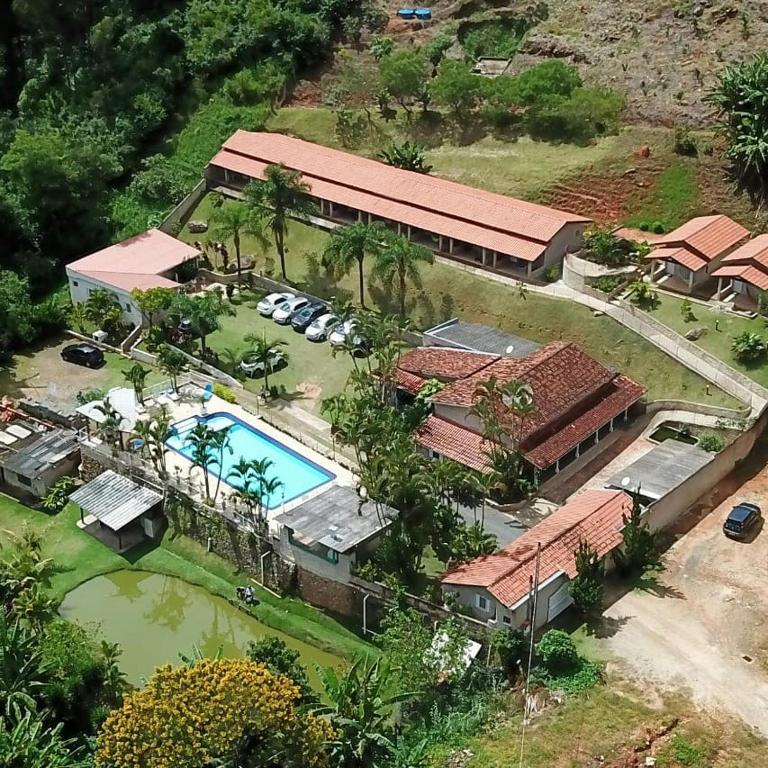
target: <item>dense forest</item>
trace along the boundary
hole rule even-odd
[[[0,3],[0,232],[4,245],[0,266],[28,276],[33,296],[45,295],[58,281],[63,263],[111,240],[150,226],[197,181],[202,165],[234,127],[257,128],[295,75],[327,57],[334,35],[348,17],[376,16],[357,0],[13,0]]]

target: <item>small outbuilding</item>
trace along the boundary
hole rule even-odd
[[[117,552],[123,552],[147,539],[156,539],[161,535],[164,523],[162,495],[110,470],[106,470],[72,494],[69,499],[80,508],[80,527]]]
[[[76,435],[73,431],[57,428],[48,431],[32,433],[25,430],[26,436],[4,445],[4,451],[0,456],[0,475],[2,482],[13,490],[39,498],[45,497],[53,484],[64,475],[75,475],[80,461],[80,450]]]

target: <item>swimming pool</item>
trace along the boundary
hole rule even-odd
[[[249,460],[266,458],[273,462],[266,477],[279,479],[283,485],[265,499],[266,508],[272,509],[335,479],[335,475],[230,413],[219,412],[185,420],[174,425],[176,432],[166,443],[169,448],[192,460],[192,447],[187,439],[188,433],[201,421],[214,430],[229,428],[229,446],[232,450],[225,450],[221,468],[216,461],[211,467],[211,473],[222,477],[223,481],[234,487],[239,487],[237,479],[227,477],[232,468],[242,458]]]

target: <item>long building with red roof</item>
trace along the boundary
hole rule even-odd
[[[499,415],[507,433],[516,437],[519,452],[543,481],[595,446],[614,429],[615,424],[628,418],[630,410],[646,391],[641,385],[595,360],[574,343],[552,342],[523,357],[503,356],[439,347],[414,348],[401,357],[395,372],[395,381],[402,391],[415,395],[429,378],[443,382],[443,388],[431,397],[433,412],[418,431],[417,440],[431,455],[453,459],[473,469],[484,472],[490,470],[489,453],[492,446],[484,439],[481,421],[474,412],[475,394],[481,384],[492,378],[502,384],[516,379],[528,386],[532,400],[532,411],[522,420],[507,410]]]
[[[718,279],[717,297],[726,301],[730,299],[742,308],[758,309],[760,297],[768,290],[768,233],[757,236],[740,247],[724,258],[721,265],[712,275]]]
[[[606,490],[588,490],[577,495],[506,547],[493,554],[483,556],[449,569],[441,578],[443,595],[456,600],[477,619],[502,627],[515,628],[532,624],[537,628],[552,620],[570,605],[569,583],[577,573],[575,555],[581,542],[585,542],[603,560],[622,543],[623,518],[631,511],[632,501],[624,491]],[[535,618],[533,614],[533,587],[536,577],[537,552],[539,563]]]
[[[445,256],[519,277],[536,276],[552,265],[560,265],[567,252],[579,249],[584,229],[591,221],[581,216],[474,188],[433,176],[395,168],[380,162],[280,134],[239,130],[227,140],[207,167],[208,186],[238,191],[254,180],[262,180],[267,166],[277,164],[300,173],[317,205],[320,217],[337,222],[378,221]]]

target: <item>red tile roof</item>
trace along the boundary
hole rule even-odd
[[[447,180],[394,168],[379,162],[279,134],[236,131],[209,164],[254,178],[263,178],[266,165],[279,163],[301,172],[313,195],[335,203],[366,211],[378,216],[530,261],[535,260],[563,227],[570,223],[589,223],[587,218],[469,187]]]
[[[127,292],[137,288],[144,290],[154,287],[177,287],[177,283],[165,277],[161,273],[170,271],[181,264],[200,255],[197,249],[157,229],[152,229],[122,242],[115,244],[68,264],[66,268],[68,273],[76,273],[93,279]]]
[[[398,369],[426,378],[437,378],[443,380],[453,380],[470,376],[482,370],[492,363],[500,359],[497,355],[439,347],[416,347],[403,354],[398,363]]]
[[[470,430],[440,417],[439,405],[453,405],[469,408],[474,404],[477,387],[492,376],[501,382],[517,379],[529,384],[533,401],[533,412],[520,424],[508,412],[500,415],[521,441],[521,454],[538,469],[546,469],[613,418],[618,417],[645,394],[644,387],[604,366],[574,344],[562,342],[548,344],[526,358],[500,358],[472,374],[454,381],[431,398],[436,407],[436,414],[417,437],[420,444],[475,468],[486,467],[485,450],[468,461],[470,453],[479,451],[483,441]],[[456,351],[445,349],[443,355],[462,354]]]
[[[657,247],[648,254],[647,259],[653,259],[671,261],[675,262],[695,272],[706,267],[708,261],[685,247]]]
[[[426,379],[402,370],[400,368],[396,368],[394,372],[394,381],[397,386],[415,395],[419,392]]]
[[[741,279],[755,286],[761,290],[768,290],[768,234],[762,234],[745,243],[723,259],[722,266],[713,272],[713,277],[725,277]]]
[[[456,566],[444,574],[440,581],[445,585],[474,586],[484,588],[504,606],[511,608],[527,596],[531,579],[535,574],[537,547],[541,544],[539,576],[540,583],[562,572],[572,579],[576,574],[575,553],[581,541],[586,541],[602,558],[622,543],[623,516],[631,511],[631,500],[624,492],[592,490],[581,493],[496,554],[480,557],[469,563]]]
[[[457,461],[475,470],[482,472],[488,472],[491,468],[488,459],[488,453],[492,443],[485,440],[478,434],[466,428],[444,419],[430,415],[418,431],[416,435],[417,442],[424,447],[431,449],[441,456]]]
[[[724,215],[712,215],[693,218],[673,231],[660,238],[657,242],[661,244],[687,247],[699,254],[708,261],[715,259],[749,236],[749,231],[741,225]]]

